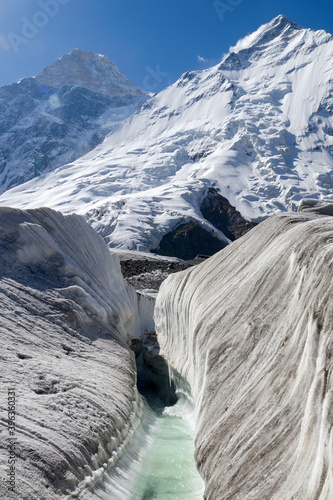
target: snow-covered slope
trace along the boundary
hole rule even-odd
[[[134,290],[124,282],[117,257],[111,255],[105,243],[83,219],[76,215],[66,216],[48,209],[35,210],[26,212],[7,208],[0,208],[0,278],[1,392],[0,404],[3,425],[0,437],[0,495],[1,499],[44,500],[64,498],[76,491],[77,493],[116,462],[139,425],[142,413],[142,402],[136,388],[136,368],[133,354],[128,347],[130,337],[140,337],[144,330],[152,328],[153,301],[143,298],[138,299]],[[10,465],[14,467],[15,492],[10,492]],[[8,396],[12,397],[15,391],[14,413],[8,414]],[[8,417],[12,420],[14,415],[15,426],[8,427]],[[11,458],[8,445],[13,442]]]
[[[162,355],[190,384],[196,407],[196,460],[206,484],[205,499],[210,500],[242,500],[259,499],[282,500],[327,500],[333,498],[333,340],[332,331],[333,309],[333,217],[333,204],[316,207],[314,200],[303,203],[303,213],[275,215],[197,267],[172,275],[163,283],[157,298],[155,320]]]
[[[104,56],[78,50],[74,50],[46,69],[37,78],[28,78],[14,84],[0,88],[0,193],[10,188],[76,159],[89,151],[102,142],[107,133],[119,122],[134,112],[149,96],[130,83],[113,63]]]
[[[47,205],[66,212],[75,211],[84,215],[112,246],[145,250],[156,248],[163,235],[182,222],[194,221],[223,241],[226,237],[202,216],[199,205],[213,184],[245,218],[257,220],[277,212],[296,208],[302,197],[318,198],[331,196],[333,184],[333,114],[333,37],[325,32],[302,28],[283,16],[278,16],[253,34],[240,41],[218,65],[210,69],[185,73],[177,82],[149,100],[90,153],[76,161],[4,194],[0,199],[0,203],[24,207]]]

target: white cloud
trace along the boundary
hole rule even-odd
[[[200,62],[206,62],[206,59],[199,55],[197,57]]]

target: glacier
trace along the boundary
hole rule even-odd
[[[225,244],[229,239],[202,215],[200,205],[213,187],[236,208],[245,219],[258,222],[269,216],[282,211],[296,211],[301,198],[323,199],[332,197],[333,140],[332,101],[333,90],[331,73],[333,48],[333,36],[321,30],[304,29],[281,14],[231,48],[219,64],[207,70],[186,72],[173,84],[158,94],[150,96],[140,108],[118,124],[96,148],[80,158],[7,191],[0,198],[0,205],[12,205],[22,209],[46,206],[68,213],[78,212],[101,234],[112,248],[146,251],[157,248],[163,237],[180,224],[193,222]]]
[[[167,361],[190,385],[195,407],[195,455],[199,470],[205,482],[205,500],[286,499],[328,500],[333,497],[333,356],[332,329],[333,309],[332,292],[333,252],[333,203],[311,199],[302,202],[298,213],[277,214],[264,221],[250,232],[198,266],[170,276],[163,283],[158,294],[155,311],[156,330],[161,352]]]
[[[155,327],[152,319],[154,300],[137,294],[122,278],[118,256],[111,255],[103,239],[78,215],[65,216],[48,208],[25,211],[1,207],[0,212],[0,294],[1,310],[0,323],[1,345],[1,412],[4,424],[0,438],[1,457],[0,470],[3,478],[8,477],[8,443],[10,438],[7,427],[7,390],[14,388],[16,395],[16,472],[16,491],[11,493],[4,479],[0,484],[0,498],[41,499],[76,498],[118,460],[142,424],[144,404],[136,386],[135,356],[130,349],[131,342],[142,337],[145,331]]]
[[[76,49],[37,76],[0,89],[3,131],[9,123],[12,128],[0,138],[0,170],[3,193],[0,197],[0,316],[2,374],[1,407],[4,414],[8,386],[17,392],[17,482],[21,499],[41,498],[130,499],[136,490],[142,497],[169,489],[167,481],[159,476],[151,489],[147,487],[152,462],[160,463],[159,447],[173,460],[167,441],[184,445],[186,456],[175,452],[175,461],[188,460],[194,450],[195,460],[205,484],[205,500],[268,498],[272,499],[327,500],[333,497],[332,304],[333,165],[332,74],[333,36],[325,32],[302,28],[284,16],[279,16],[233,46],[218,65],[207,70],[187,72],[175,83],[155,96],[140,92],[106,57]],[[144,252],[160,248],[165,237],[191,223],[226,247],[199,265],[168,277],[161,286],[156,302],[124,281],[117,255],[149,260]],[[210,196],[221,201],[246,230],[261,222],[234,243],[235,233],[216,221],[222,213],[207,208]],[[202,497],[202,481],[189,462],[190,483],[180,475],[183,499]],[[140,376],[148,385],[153,382],[164,409],[157,417],[140,393]],[[0,471],[6,476],[6,431],[0,434]],[[60,129],[67,140],[53,148],[46,133]],[[38,153],[51,146],[48,167],[39,172]],[[74,106],[79,126],[62,127]],[[11,498],[4,482],[0,483],[0,497]],[[156,271],[162,281],[167,272],[160,268]],[[8,96],[14,107],[5,109]],[[177,261],[164,261],[164,268]]]
[[[2,359],[1,409],[5,413],[6,389],[14,386],[17,396],[17,449],[16,466],[18,493],[22,499],[43,498],[130,499],[158,492],[162,498],[201,499],[203,485],[190,458],[194,447],[195,460],[205,484],[204,498],[211,500],[260,498],[326,500],[332,497],[333,392],[332,387],[332,264],[333,203],[307,198],[302,202],[298,213],[276,214],[201,264],[170,276],[164,281],[158,294],[153,319],[154,301],[138,293],[123,280],[118,258],[81,216],[61,214],[48,208],[24,211],[11,208],[0,208],[1,276],[0,280]],[[141,343],[146,368],[161,379],[161,399],[167,376],[179,399],[175,406],[158,408],[163,412],[157,419],[138,392],[134,352],[129,347]],[[0,471],[6,475],[6,434],[2,431]],[[0,491],[2,498],[15,498],[6,489],[6,482],[1,482]],[[173,464],[178,464],[179,488],[175,490]],[[167,480],[161,471],[164,458]],[[187,463],[182,474],[182,460]],[[156,465],[158,474],[150,471]]]
[[[0,302],[1,369],[0,406],[4,424],[0,437],[0,471],[4,479],[0,484],[0,498],[29,500],[71,498],[111,500],[131,500],[153,494],[164,499],[197,500],[202,497],[203,482],[197,471],[193,454],[194,449],[192,407],[180,384],[169,387],[169,370],[161,356],[154,331],[153,315],[155,300],[135,290],[123,279],[118,255],[111,254],[104,240],[78,215],[65,215],[47,208],[24,211],[2,206],[0,213]],[[15,491],[11,491],[8,479],[8,444],[15,439]],[[7,425],[7,392],[15,393],[15,430],[12,438]]]

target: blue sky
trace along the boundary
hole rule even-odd
[[[333,0],[305,1],[301,0],[95,0],[0,0],[0,85],[10,84],[23,78],[36,75],[47,65],[51,64],[63,54],[70,52],[75,47],[104,54],[114,61],[128,78],[143,89],[158,91],[176,80],[183,72],[215,65],[235,42],[279,14],[285,14],[300,25],[333,33]],[[213,1],[218,2],[218,8]]]

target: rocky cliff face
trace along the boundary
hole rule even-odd
[[[15,421],[14,434],[10,434],[10,428],[4,425],[0,440],[0,476],[8,480],[0,482],[0,495],[2,499],[45,500],[63,498],[67,495],[78,496],[81,490],[114,464],[139,425],[142,414],[142,402],[136,388],[136,371],[134,355],[129,348],[130,337],[139,337],[144,330],[152,328],[152,301],[137,298],[135,291],[124,283],[117,258],[111,255],[103,240],[78,216],[68,216],[46,209],[25,212],[8,208],[0,210],[0,298],[1,308],[0,329],[2,342],[1,351],[1,413],[6,423],[8,414],[8,395],[15,392]],[[14,438],[15,493],[10,490],[9,447]]]
[[[157,249],[152,249],[152,252],[162,255],[177,257],[184,260],[189,260],[194,259],[199,255],[210,256],[217,252],[226,246],[228,244],[222,241],[212,234],[201,228],[199,224],[194,222],[189,222],[175,226],[173,230],[165,235],[162,239]]]
[[[332,245],[333,228],[332,205],[305,200],[301,213],[277,215],[262,223],[247,234],[198,266],[171,276],[162,284],[157,300],[155,318],[158,338],[164,357],[190,384],[196,407],[196,461],[206,484],[205,499],[212,500],[262,498],[276,500],[291,498],[325,500],[333,496],[332,463],[333,426],[332,411],[333,404],[332,283],[333,274]]]
[[[212,224],[212,227],[220,231],[214,233],[214,229],[209,232],[206,227],[205,230],[200,223],[195,220],[178,224],[173,230],[164,235],[157,248],[150,251],[162,255],[180,258],[184,260],[190,260],[199,255],[210,256],[222,249],[228,244],[228,240],[221,239],[220,234],[224,235],[229,241],[233,241],[253,228],[256,224],[250,221],[245,220],[237,210],[231,206],[227,199],[220,195],[217,189],[210,187],[200,205],[200,210],[204,221]]]
[[[211,187],[200,205],[200,209],[202,214],[205,219],[212,223],[214,227],[221,231],[230,241],[233,241],[246,233],[251,229],[256,226],[256,224],[243,218],[239,212],[230,204],[226,198],[222,196],[215,188]]]

